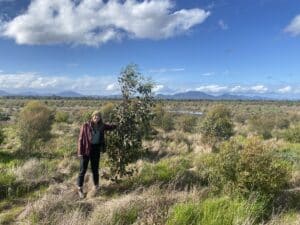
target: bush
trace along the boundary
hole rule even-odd
[[[249,139],[241,152],[239,161],[237,165],[238,175],[238,186],[240,186],[247,195],[250,191],[255,191],[260,193],[271,197],[275,196],[285,188],[287,187],[289,180],[291,176],[290,166],[288,162],[280,158],[276,151],[263,144],[260,140],[253,138]]]
[[[6,113],[0,112],[0,121],[6,121],[10,120],[10,116]]]
[[[202,177],[209,184],[217,190],[222,190],[226,192],[239,192],[248,197],[253,192],[271,199],[281,192],[286,187],[291,176],[291,168],[290,163],[280,157],[276,150],[267,146],[260,140],[254,137],[242,142],[234,139],[224,143],[220,146],[220,152],[215,154],[211,154],[201,159],[197,166]]]
[[[93,112],[92,110],[79,110],[78,112],[74,113],[74,120],[81,123],[84,123],[90,120],[91,118],[91,116]]]
[[[46,141],[51,137],[50,133],[53,120],[52,112],[43,104],[38,101],[30,101],[21,111],[18,120],[18,134],[21,141],[21,145],[23,149],[28,151],[33,148],[36,147],[39,141]]]
[[[203,136],[203,142],[209,144],[213,146],[217,143],[228,139],[233,135],[233,124],[230,111],[224,106],[222,105],[217,105],[212,108],[207,114],[204,119],[201,125],[201,132]]]
[[[173,117],[170,113],[165,110],[162,104],[157,104],[153,111],[154,113],[154,119],[153,121],[154,125],[159,127],[165,130],[166,131],[170,131],[174,129],[174,122]]]
[[[55,121],[59,123],[67,123],[69,119],[69,114],[67,112],[59,111],[57,113],[56,111],[55,117]]]
[[[179,128],[185,132],[192,132],[194,131],[197,124],[197,117],[190,115],[183,115],[181,116],[180,116],[178,120],[178,124]]]
[[[283,136],[285,140],[293,143],[300,143],[300,125],[287,129],[284,133]]]
[[[4,141],[5,137],[3,129],[0,127],[0,146]]]
[[[105,104],[105,105],[101,107],[101,112],[103,121],[110,121],[112,120],[112,116],[113,110],[115,106],[116,105],[112,103],[109,103]]]
[[[174,122],[174,120],[172,114],[167,112],[167,113],[164,114],[162,118],[161,124],[161,128],[168,132],[169,131],[173,130],[175,125]]]
[[[249,224],[254,224],[254,221],[258,219],[261,215],[263,210],[263,204],[256,202],[247,201],[239,198],[220,197],[222,198],[214,198],[205,200],[203,203],[185,203],[177,204],[172,208],[171,213],[166,224],[169,225],[184,225],[188,224],[193,225],[203,224],[208,225],[226,225]]]
[[[248,123],[251,131],[256,132],[257,135],[261,135],[264,139],[268,139],[272,137],[271,131],[272,133],[272,131],[275,127],[274,117],[271,115],[265,114],[261,115],[255,114],[257,115],[253,115],[249,120]]]
[[[0,178],[0,200],[7,197],[7,196],[11,194],[9,192],[13,183],[15,182],[16,178],[13,174],[5,172],[6,171],[1,171]]]

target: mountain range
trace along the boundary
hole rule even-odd
[[[283,96],[261,95],[252,96],[248,95],[235,95],[227,93],[220,95],[211,95],[203,92],[197,91],[190,91],[186,92],[176,93],[171,95],[159,94],[156,95],[156,98],[160,99],[177,100],[271,100],[288,99]],[[30,91],[17,93],[9,93],[0,89],[0,96],[18,96],[43,97],[47,97],[47,96],[51,97],[55,96],[60,97],[70,97],[75,98],[86,97],[103,98],[118,99],[122,97],[119,95],[107,95],[103,96],[97,95],[85,95],[78,93],[74,91],[65,91],[57,93],[43,93],[43,94],[35,92]]]

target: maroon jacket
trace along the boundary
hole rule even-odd
[[[77,152],[78,156],[80,155],[89,156],[91,148],[92,132],[92,125],[91,121],[88,122],[82,125],[79,136],[78,141],[78,145]],[[102,124],[104,125],[100,127],[100,144],[104,149],[105,147],[105,134],[104,134],[106,130],[112,130],[116,128],[116,125],[114,125]]]

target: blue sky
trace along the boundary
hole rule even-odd
[[[135,0],[120,1],[114,0],[0,0],[0,90],[11,92],[33,91],[40,92],[57,92],[65,90],[72,90],[85,94],[114,94],[118,92],[117,77],[123,67],[130,63],[138,63],[141,73],[151,77],[156,83],[155,92],[160,93],[172,93],[190,90],[197,90],[216,95],[226,93],[239,94],[264,95],[271,94],[289,98],[300,98],[300,0],[186,0],[182,1],[160,0],[139,1]]]

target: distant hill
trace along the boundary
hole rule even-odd
[[[0,90],[0,96],[6,96],[11,95],[9,93],[4,91]]]
[[[196,91],[190,91],[186,92],[178,93],[171,95],[166,95],[160,94],[155,97],[157,97],[163,99],[181,100],[188,100],[186,99],[194,100],[205,99],[210,100],[215,98],[214,96],[210,95],[207,94],[202,92]]]
[[[160,94],[155,97],[162,99],[179,100],[271,100],[271,98],[264,97],[260,96],[254,96],[238,95],[234,95],[227,93],[217,96],[207,94],[203,92],[197,91],[187,91],[189,92],[178,93],[171,95],[166,95]]]
[[[66,97],[83,97],[84,95],[78,93],[73,91],[65,91],[55,94],[55,96]]]

